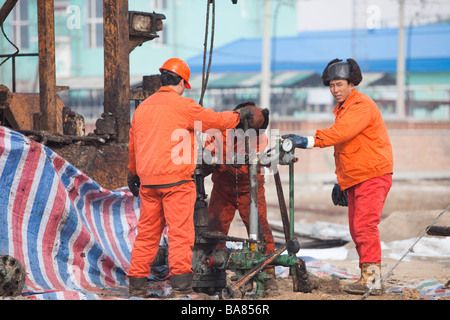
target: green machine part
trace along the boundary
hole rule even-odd
[[[236,275],[232,280],[238,280],[245,276],[249,270],[251,270],[259,265],[268,259],[268,255],[257,251],[251,250],[247,243],[244,246],[242,250],[230,253],[227,263],[227,269],[234,270]],[[269,279],[269,275],[262,269],[261,271],[255,274],[247,283],[253,290],[253,284],[256,284],[255,296],[261,296],[264,292],[264,283]],[[287,254],[276,256],[270,263],[273,267],[273,265],[289,267],[294,267],[299,264],[299,260],[295,255]],[[246,285],[245,291],[250,291]]]

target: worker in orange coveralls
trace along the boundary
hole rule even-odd
[[[162,232],[167,225],[169,274],[172,287],[172,297],[179,297],[192,292],[192,251],[195,235],[193,219],[194,206],[196,198],[196,187],[193,179],[193,175],[197,160],[195,130],[205,131],[209,129],[223,130],[235,128],[242,120],[253,126],[252,114],[244,110],[218,112],[202,107],[191,99],[182,97],[184,90],[191,88],[189,83],[190,69],[183,60],[173,57],[164,63],[160,69],[161,75],[160,79],[162,87],[140,104],[134,113],[129,134],[129,142],[128,185],[133,195],[141,197],[140,214],[137,227],[138,232],[131,253],[130,269],[127,274],[129,281],[129,296],[145,297],[147,290],[147,278],[150,274],[152,261],[156,258]]]
[[[227,142],[227,133],[223,132],[223,163],[215,165],[212,174],[213,187],[211,192],[211,196],[208,209],[208,226],[210,231],[218,231],[228,236],[229,229],[237,210],[249,234],[250,220],[250,185],[249,174],[247,165],[237,165],[231,164],[233,159],[228,159],[226,155],[235,155],[236,153],[245,154],[245,139],[240,139],[235,143],[230,144],[230,138]],[[262,252],[267,254],[275,251],[274,239],[267,218],[267,213],[264,183],[265,185],[265,178],[258,167],[258,211],[259,233],[258,238],[266,247],[260,248]],[[253,114],[255,134],[250,135],[250,148],[255,148],[257,152],[262,152],[267,148],[268,144],[267,137],[264,131],[267,127],[269,122],[269,111],[266,109],[261,109],[252,102],[246,102],[237,106],[234,110],[246,109],[250,110]],[[271,276],[265,283],[265,290],[276,290],[277,288],[274,278],[274,266],[264,270]],[[217,248],[225,247],[225,243],[219,243]],[[211,144],[205,147],[210,148]],[[211,139],[213,145],[215,142]]]
[[[392,185],[393,161],[392,147],[385,124],[379,109],[373,100],[366,95],[359,92],[354,88],[362,81],[361,71],[356,61],[352,59],[343,60],[335,59],[329,62],[322,75],[322,79],[325,86],[329,86],[331,92],[337,103],[334,110],[335,122],[331,127],[321,130],[317,130],[314,136],[305,137],[292,135],[285,135],[283,145],[286,152],[292,145],[298,148],[308,149],[314,147],[325,147],[334,146],[334,152],[337,178],[338,182],[333,189],[332,198],[335,205],[348,206],[349,228],[359,256],[359,265],[361,269],[361,278],[355,283],[347,284],[343,286],[344,291],[354,294],[365,294],[369,292],[378,295],[383,293],[383,288],[381,282],[381,247],[378,226],[385,200]]]

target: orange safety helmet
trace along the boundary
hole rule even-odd
[[[182,78],[185,82],[186,86],[187,89],[191,89],[191,87],[189,83],[190,73],[190,69],[186,62],[178,58],[170,58],[159,69],[160,73],[162,69],[164,69],[172,72],[176,74]]]

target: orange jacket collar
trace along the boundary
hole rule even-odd
[[[349,104],[353,102],[353,99],[357,96],[358,92],[356,89],[352,89],[351,93],[350,94],[347,98],[343,103],[337,103],[334,110],[334,111],[335,116],[340,109],[345,109]]]

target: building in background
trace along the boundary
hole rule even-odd
[[[354,57],[361,63],[365,76],[363,90],[379,101],[384,114],[394,114],[392,102],[395,98],[395,65],[392,59],[395,54],[398,22],[398,0],[271,0],[270,29],[272,40],[271,110],[274,116],[299,118],[328,114],[333,103],[327,90],[321,86],[320,74],[325,62],[335,58],[333,50],[339,47],[339,58]],[[103,111],[103,0],[55,0],[56,84],[71,88],[58,93],[66,105],[84,116],[87,124],[96,120]],[[263,0],[238,0],[236,5],[229,0],[215,1],[215,27],[212,68],[203,105],[216,109],[228,109],[243,100],[258,100],[260,95],[261,45],[264,27]],[[449,57],[448,22],[450,15],[450,2],[443,0],[425,1],[409,0],[406,9],[407,59],[417,55],[416,49],[426,58],[426,53],[443,56],[444,63],[436,62],[431,70],[425,61],[408,59],[406,68],[423,68],[407,75],[407,92],[410,103],[407,115],[413,117],[449,118],[449,71],[446,64]],[[158,68],[168,58],[176,56],[188,60],[191,64],[193,89],[185,93],[198,100],[200,92],[207,9],[207,0],[129,0],[129,11],[159,12],[165,15],[164,28],[159,37],[136,48],[130,55],[130,86],[139,86],[143,76],[158,73]],[[38,53],[36,0],[20,0],[4,24],[5,35],[24,53]],[[38,92],[38,56],[16,58],[16,92]],[[12,68],[10,59],[1,66],[0,83],[12,88]],[[13,53],[15,49],[4,36],[0,36],[0,50],[3,55]],[[375,52],[382,61],[382,54],[388,52],[390,64],[383,60],[377,69],[372,68]],[[431,24],[440,23],[442,35],[434,34]],[[431,30],[432,37],[418,37],[422,28]],[[389,43],[378,35],[388,35]]]
[[[87,123],[98,118],[102,111],[103,95],[103,0],[55,0],[55,37],[56,75],[57,85],[69,86],[71,90],[58,92],[64,103],[84,116]],[[173,56],[187,59],[203,52],[207,9],[207,0],[129,0],[129,11],[159,12],[165,15],[164,28],[159,37],[136,48],[130,55],[130,86],[134,85],[142,80],[142,76],[156,74],[164,61]],[[261,37],[263,28],[262,9],[260,0],[240,0],[236,5],[229,0],[215,2],[215,23],[214,46],[220,46],[240,38],[247,38]],[[4,24],[4,30],[10,41],[18,47],[21,53],[38,53],[37,2],[33,0],[19,0]],[[38,76],[38,57],[16,57],[16,92],[35,92],[39,91]],[[296,0],[287,0],[278,11],[285,17],[278,25],[278,33],[285,36],[296,35]],[[1,65],[0,83],[12,88],[12,69],[11,60]],[[0,36],[0,54],[14,53],[15,49],[4,36]]]
[[[360,65],[364,78],[358,89],[372,97],[376,101],[386,117],[396,117],[396,95],[397,29],[393,28],[322,31],[304,31],[293,37],[279,37],[272,40],[271,112],[273,116],[293,116],[299,119],[327,114],[331,117],[334,104],[330,92],[322,83],[320,76],[327,63],[335,58],[346,59],[353,56]],[[450,23],[439,23],[411,27],[406,37],[407,48],[406,61],[406,115],[415,118],[450,119]],[[238,40],[216,49],[214,63],[206,97],[208,106],[221,110],[225,110],[246,100],[259,101],[261,77],[260,73],[262,40],[259,38]],[[188,60],[191,70],[195,73],[201,72],[203,56],[199,55]],[[355,55],[353,52],[353,40],[365,45],[357,46]],[[199,88],[194,78],[192,88]],[[230,58],[233,54],[243,52],[247,54],[237,54]]]

